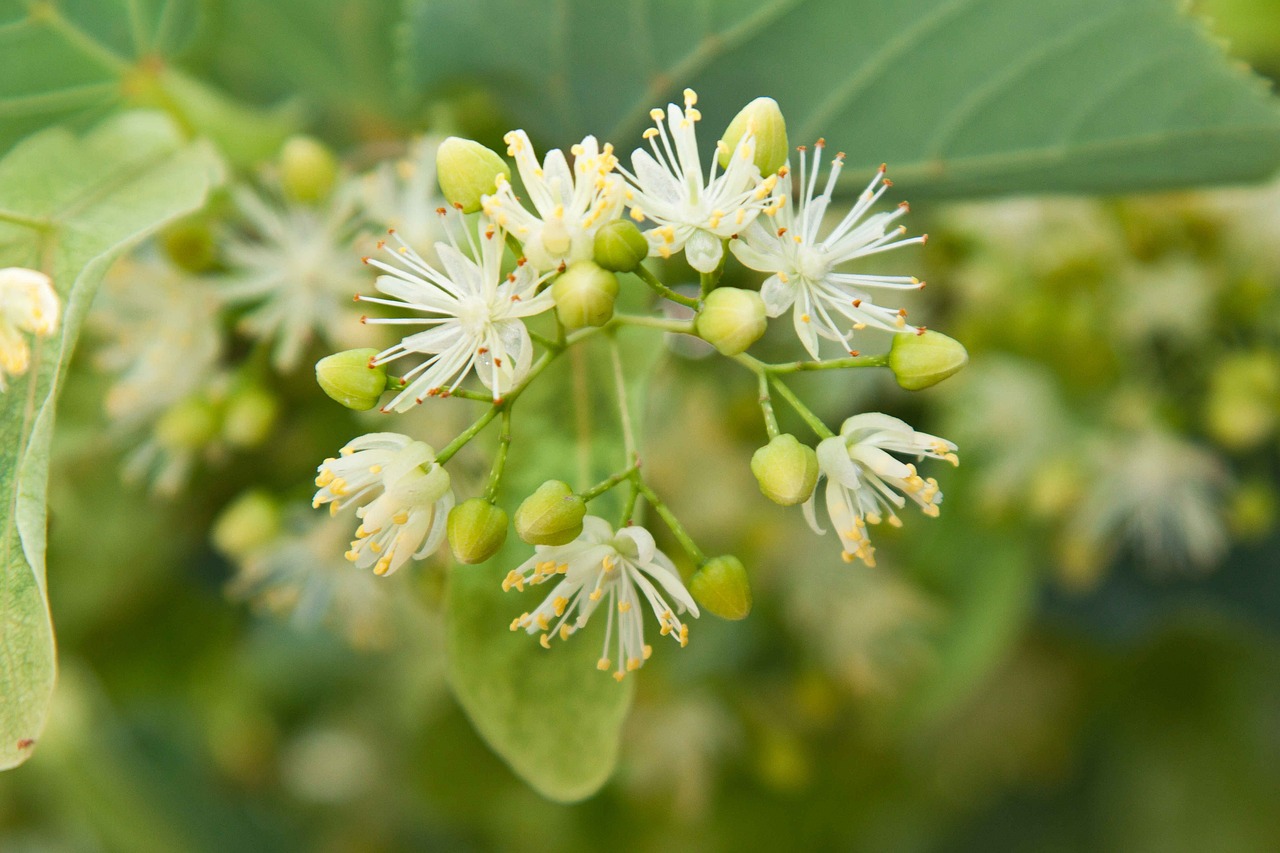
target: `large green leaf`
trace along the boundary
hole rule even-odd
[[[616,764],[621,728],[629,708],[635,679],[643,676],[643,670],[619,684],[596,668],[603,639],[603,624],[592,624],[566,642],[555,641],[547,651],[533,637],[506,629],[513,618],[535,606],[549,590],[539,587],[522,593],[501,591],[502,577],[532,554],[532,548],[512,536],[497,557],[479,566],[455,565],[451,570],[447,609],[450,684],[480,734],[515,772],[546,797],[567,802],[589,797],[607,781]],[[565,356],[534,384],[514,408],[512,460],[503,489],[504,504],[513,506],[546,479],[602,479],[622,467],[624,458],[618,426],[608,348],[598,339]],[[654,341],[655,331],[631,330],[621,334],[633,418],[642,418],[645,383],[664,349]],[[620,488],[592,502],[590,512],[610,519],[621,510]],[[592,423],[586,440],[575,437],[583,413]],[[588,381],[575,383],[585,396],[574,402],[575,370]]]
[[[677,98],[684,85],[697,88],[709,133],[716,133],[745,101],[762,94],[777,97],[787,118],[792,144],[809,143],[821,135],[849,154],[849,185],[861,184],[883,160],[890,164],[892,177],[913,191],[955,195],[1040,191],[1121,191],[1263,178],[1280,167],[1280,111],[1259,80],[1227,60],[1194,20],[1179,12],[1172,0],[1072,0],[1066,3],[1007,0],[643,0],[623,5],[580,0],[545,3],[504,0],[423,0],[413,9],[407,63],[413,84],[428,93],[458,77],[477,76],[492,84],[513,119],[551,144],[565,145],[586,133],[602,134],[625,151],[638,141],[650,108]]]
[[[29,373],[10,380],[8,391],[0,395],[0,770],[22,763],[42,728],[55,675],[54,645],[45,585],[46,495],[50,443],[58,393],[80,329],[99,282],[111,263],[131,245],[168,221],[202,207],[210,188],[222,180],[222,162],[207,143],[186,144],[172,122],[157,113],[129,113],[115,118],[80,139],[63,129],[52,129],[26,139],[0,161],[0,267],[21,266],[41,269],[52,277],[65,309],[57,336],[37,341]]]
[[[272,155],[297,122],[296,110],[288,106],[272,111],[258,110],[233,101],[173,66],[172,57],[190,41],[200,20],[198,0],[0,0],[0,151],[31,132],[60,121],[93,119],[123,106],[167,109],[188,131],[213,138],[233,162],[248,163]]]

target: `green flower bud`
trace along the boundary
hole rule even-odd
[[[1248,450],[1265,442],[1275,430],[1280,413],[1280,360],[1272,353],[1259,351],[1234,354],[1220,360],[1210,377],[1209,390],[1204,403],[1204,419],[1208,432],[1218,442],[1231,450]]]
[[[328,396],[348,408],[358,411],[366,411],[375,407],[387,386],[386,369],[382,366],[371,366],[371,361],[379,351],[372,348],[361,348],[336,353],[321,359],[316,365],[316,374],[318,383]]]
[[[278,399],[264,388],[250,385],[237,390],[227,402],[222,430],[224,439],[233,446],[249,448],[259,446],[268,436],[275,423],[279,410]]]
[[[213,525],[211,535],[214,546],[223,554],[234,559],[241,559],[270,542],[279,533],[281,512],[278,503],[268,494],[258,489],[243,493],[221,511]]]
[[[485,499],[477,497],[469,499],[457,505],[450,511],[447,521],[447,534],[451,549],[456,559],[463,564],[474,564],[483,562],[497,553],[507,539],[508,517],[504,510]]]
[[[597,264],[607,270],[614,272],[634,272],[649,253],[649,242],[632,221],[620,219],[601,227],[596,233],[594,240],[594,259]]]
[[[313,138],[305,136],[294,136],[287,140],[282,147],[280,159],[280,176],[282,189],[287,197],[305,204],[313,204],[323,200],[330,194],[337,180],[339,164],[336,157],[324,144]]]
[[[202,397],[191,397],[175,405],[164,413],[155,425],[155,438],[162,447],[173,450],[192,450],[201,448],[211,443],[219,433],[219,412],[213,403]]]
[[[216,258],[216,246],[213,232],[206,220],[189,218],[176,223],[163,231],[160,237],[160,242],[166,256],[177,266],[186,271],[197,273],[207,271],[214,265]]]
[[[814,449],[798,441],[792,434],[782,434],[773,438],[768,445],[760,448],[753,454],[750,465],[762,493],[771,500],[783,506],[790,506],[802,503],[811,496],[816,485],[819,472],[817,456]]]
[[[480,210],[482,196],[496,193],[498,179],[508,177],[510,173],[509,167],[499,155],[476,141],[457,137],[448,137],[440,144],[437,154],[437,171],[440,187],[446,200],[455,205],[459,205],[464,213],[473,213]]]
[[[602,326],[612,318],[615,300],[620,290],[616,275],[591,261],[580,261],[569,266],[555,281],[551,290],[558,316],[567,329],[573,330],[588,326]]]
[[[715,289],[707,296],[696,318],[696,330],[701,337],[716,348],[722,355],[731,356],[742,353],[763,336],[767,326],[766,307],[760,295],[754,291],[725,287]]]
[[[1274,485],[1263,480],[1256,480],[1242,485],[1233,496],[1229,504],[1227,516],[1231,531],[1236,536],[1247,541],[1261,541],[1269,535],[1275,526],[1280,507]]]
[[[763,176],[773,175],[786,164],[789,150],[785,121],[776,100],[766,97],[760,97],[747,104],[729,124],[722,138],[724,143],[719,150],[719,162],[722,168],[727,168],[733,152],[744,135],[750,130],[755,135],[755,152],[754,161]]]
[[[689,585],[690,593],[699,605],[715,615],[727,620],[742,620],[749,614],[752,606],[752,594],[745,569],[740,560],[733,556],[720,556],[710,560],[695,572]]]
[[[905,333],[894,335],[888,362],[900,387],[909,390],[920,390],[936,384],[956,373],[968,363],[968,355],[963,345],[942,333],[927,330],[919,334]]]
[[[543,484],[518,507],[515,516],[515,527],[520,538],[527,543],[537,545],[563,545],[572,541],[581,533],[587,504],[563,481],[549,480]]]

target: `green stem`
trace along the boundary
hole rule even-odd
[[[494,405],[487,410],[472,424],[441,450],[436,457],[436,462],[442,465],[449,461],[455,454],[486,427],[498,413],[502,407],[501,405]]]
[[[634,480],[633,476],[639,469],[639,463],[635,463],[629,467],[613,475],[579,494],[584,501],[588,502],[610,490],[623,481]]]
[[[643,496],[667,525],[678,542],[696,565],[701,565],[706,562],[706,556],[693,540],[673,513],[650,487],[637,477],[633,480],[639,493]]]
[[[511,418],[509,406],[503,406],[502,411],[502,418],[497,453],[491,471],[484,498],[491,503],[495,501],[505,466],[511,441]]]
[[[801,361],[778,364],[767,364],[763,365],[765,371],[771,374],[785,374],[797,372],[869,367],[883,367],[888,365],[888,354],[857,356],[821,361]]]
[[[633,477],[627,499],[620,517],[619,528],[628,526],[632,523],[632,519],[636,512],[636,506],[640,491]]]
[[[764,372],[758,372],[757,376],[759,396],[758,401],[762,411],[768,436],[771,440],[779,435],[780,431],[772,403],[768,382],[768,375]]]
[[[615,314],[611,321],[618,325],[661,329],[668,332],[690,334],[694,334],[694,324],[692,320],[681,320],[640,315],[622,314]]]
[[[532,340],[539,344],[548,350],[557,350],[562,348],[562,341],[551,339],[531,329],[530,328],[529,333]],[[563,338],[563,332],[561,332],[560,338]]]
[[[636,268],[634,274],[662,296],[674,302],[697,310],[700,306],[699,300],[680,294],[672,290],[664,284],[647,268],[642,265]]]
[[[615,336],[611,335],[609,340],[614,381],[624,442],[624,450],[627,462],[636,462],[638,458],[638,450],[636,442],[630,413],[620,350]]]
[[[775,376],[769,376],[769,381],[777,391],[791,406],[810,427],[820,439],[832,438],[836,434],[828,428],[823,421],[806,406],[782,380]]]

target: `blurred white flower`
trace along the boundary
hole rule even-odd
[[[572,263],[593,258],[595,231],[621,216],[623,204],[623,180],[614,170],[618,162],[609,143],[601,147],[592,135],[570,149],[574,158],[572,168],[559,148],[546,153],[542,166],[538,163],[528,136],[522,129],[507,134],[508,154],[514,158],[523,184],[536,213],[532,213],[523,206],[506,177],[499,179],[496,194],[483,197],[483,210],[498,226],[513,234],[520,241],[530,265],[539,270],[561,269]]]
[[[867,290],[918,290],[925,284],[912,276],[888,276],[838,272],[840,266],[854,260],[926,241],[927,237],[904,238],[905,226],[888,227],[910,209],[905,202],[893,210],[867,215],[890,185],[883,166],[848,213],[823,238],[818,235],[843,165],[843,153],[834,158],[821,193],[816,193],[824,141],[818,140],[810,169],[805,148],[800,148],[799,202],[793,206],[785,204],[766,210],[767,217],[758,218],[729,245],[737,258],[751,269],[772,274],[760,288],[769,316],[777,317],[791,307],[796,334],[813,358],[819,358],[819,337],[840,342],[847,352],[855,352],[850,343],[851,331],[842,330],[847,324],[854,331],[870,326],[892,332],[918,331],[906,325],[906,310],[875,305]],[[791,201],[793,178],[789,166],[780,172],[779,199]]]
[[[908,497],[927,515],[937,517],[942,496],[936,480],[920,478],[914,465],[897,460],[890,452],[923,458],[927,456],[958,464],[954,443],[917,431],[899,419],[879,413],[866,413],[849,418],[843,424],[840,435],[825,439],[817,447],[820,476],[828,479],[825,494],[827,512],[844,548],[843,558],[848,562],[858,557],[869,566],[875,566],[874,551],[866,531],[867,524],[879,524],[885,517],[893,527],[902,524],[893,510],[903,508]],[[817,489],[804,505],[805,517],[816,533],[825,533],[816,518]]]
[[[702,118],[692,89],[684,89],[684,111],[674,104],[650,112],[656,126],[644,132],[653,154],[637,148],[632,155],[633,173],[620,166],[619,170],[635,188],[627,196],[632,217],[638,221],[651,220],[657,225],[645,233],[653,254],[666,258],[684,249],[689,265],[701,272],[713,272],[723,259],[723,241],[747,227],[763,210],[777,203],[770,196],[777,181],[776,174],[762,179],[754,162],[755,144],[753,133],[745,133],[737,144],[723,173],[718,173],[718,157],[714,157],[704,177],[696,134],[696,123]]]
[[[367,219],[385,229],[395,230],[408,245],[433,261],[434,243],[445,236],[438,212],[439,208],[448,206],[437,185],[436,152],[441,140],[437,137],[427,136],[413,140],[403,158],[382,163],[360,178],[359,198]]]
[[[116,265],[108,276],[89,316],[90,327],[103,341],[93,355],[97,368],[114,376],[103,403],[109,419],[127,429],[154,420],[159,414],[199,391],[214,375],[222,350],[218,297],[210,285],[155,257],[145,256],[126,260]]]
[[[56,331],[59,321],[60,303],[49,276],[35,270],[17,267],[0,269],[0,393],[6,389],[6,375],[17,376],[24,375],[30,365],[31,350],[23,332],[40,337],[49,337]]]
[[[226,239],[225,257],[230,273],[220,292],[231,303],[254,303],[241,320],[243,330],[260,339],[274,341],[273,362],[280,371],[296,369],[309,343],[318,335],[328,342],[340,340],[350,315],[336,308],[340,297],[349,297],[363,278],[352,246],[359,221],[353,192],[349,186],[340,186],[320,208],[270,199],[242,185],[231,193],[247,227]]]
[[[552,635],[563,640],[585,625],[602,601],[607,612],[605,639],[597,668],[605,672],[614,664],[609,655],[616,639],[616,680],[621,681],[627,672],[640,668],[653,651],[644,641],[643,608],[646,601],[660,623],[660,635],[674,637],[682,647],[688,642],[688,627],[677,615],[689,612],[696,618],[700,613],[672,561],[656,549],[653,536],[639,525],[615,531],[608,522],[592,515],[583,520],[583,532],[570,544],[559,546],[535,546],[535,555],[519,567],[510,571],[503,582],[504,592],[554,580],[558,581],[549,595],[532,613],[526,612],[511,622],[511,630],[524,629],[528,634],[541,633],[540,644],[549,649]],[[664,596],[664,592],[674,603],[674,609]]]
[[[455,502],[448,473],[436,462],[432,447],[396,433],[369,433],[350,442],[342,449],[340,458],[326,459],[318,468],[313,506],[329,505],[332,514],[349,505],[359,504],[355,515],[362,521],[345,557],[362,569],[372,566],[376,575],[390,575],[411,558],[422,559],[444,542],[446,517]]]
[[[543,279],[526,263],[503,276],[504,235],[491,224],[480,221],[478,239],[463,225],[474,260],[461,251],[452,233],[449,243],[436,245],[443,272],[427,263],[415,250],[397,239],[396,250],[381,242],[378,246],[396,261],[394,265],[369,257],[365,262],[386,272],[377,278],[376,288],[394,299],[358,296],[358,301],[408,309],[427,316],[400,318],[361,318],[370,324],[427,326],[377,355],[373,364],[385,364],[415,352],[431,356],[403,375],[404,389],[381,410],[404,412],[432,396],[446,395],[458,387],[473,370],[497,400],[525,377],[532,362],[532,341],[523,320],[554,307],[550,291],[536,292]]]

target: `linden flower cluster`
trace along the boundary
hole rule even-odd
[[[823,177],[825,142],[799,150],[793,167],[782,112],[768,97],[752,101],[728,125],[710,157],[699,145],[697,95],[685,89],[682,103],[651,111],[653,124],[624,167],[611,144],[589,136],[569,148],[538,155],[524,130],[506,134],[508,161],[471,139],[447,138],[439,145],[434,168],[443,198],[438,239],[430,248],[393,230],[364,263],[377,270],[376,295],[356,295],[376,313],[361,322],[405,329],[389,348],[341,351],[318,362],[317,379],[330,396],[352,409],[401,413],[427,402],[454,396],[484,404],[478,420],[439,450],[402,433],[379,432],[361,436],[319,466],[314,503],[337,513],[352,508],[358,523],[347,559],[384,577],[448,543],[459,562],[484,563],[503,547],[511,523],[497,501],[511,442],[511,418],[520,397],[550,363],[583,341],[607,331],[626,453],[617,472],[589,489],[549,480],[517,505],[513,527],[535,553],[500,580],[505,591],[550,584],[550,593],[510,622],[549,648],[553,639],[568,640],[603,609],[604,637],[598,668],[619,680],[650,658],[645,613],[651,613],[660,635],[687,644],[689,621],[704,609],[727,619],[745,618],[752,604],[746,568],[732,555],[709,558],[641,474],[614,332],[626,329],[695,335],[756,376],[767,441],[750,463],[764,495],[781,505],[798,505],[818,533],[820,501],[846,557],[874,565],[871,526],[902,523],[898,512],[913,503],[927,516],[937,516],[942,497],[938,481],[919,472],[916,463],[927,458],[958,463],[955,445],[882,413],[856,414],[833,432],[788,388],[788,373],[888,366],[904,388],[928,387],[961,369],[968,357],[957,341],[907,324],[905,311],[883,299],[924,284],[909,276],[869,274],[849,265],[897,248],[925,242],[899,224],[908,207],[878,208],[890,185],[882,166],[848,205],[842,201],[844,154],[830,158]],[[501,424],[497,451],[484,493],[457,500],[447,466],[451,458],[496,419]],[[771,365],[747,354],[773,319],[786,314],[809,360]],[[691,320],[616,311],[623,278],[631,286],[693,310]],[[643,262],[680,256],[701,276],[697,296],[676,292]],[[695,570],[688,582],[638,519],[646,507],[662,520]],[[815,447],[781,431],[772,406],[775,394],[792,407],[816,434]],[[764,276],[759,290],[720,286],[729,258]],[[625,490],[625,508],[616,523],[589,512],[589,503],[615,488]],[[889,353],[863,356],[854,347],[867,327],[894,333]],[[823,346],[838,348],[835,358],[824,358]]]

